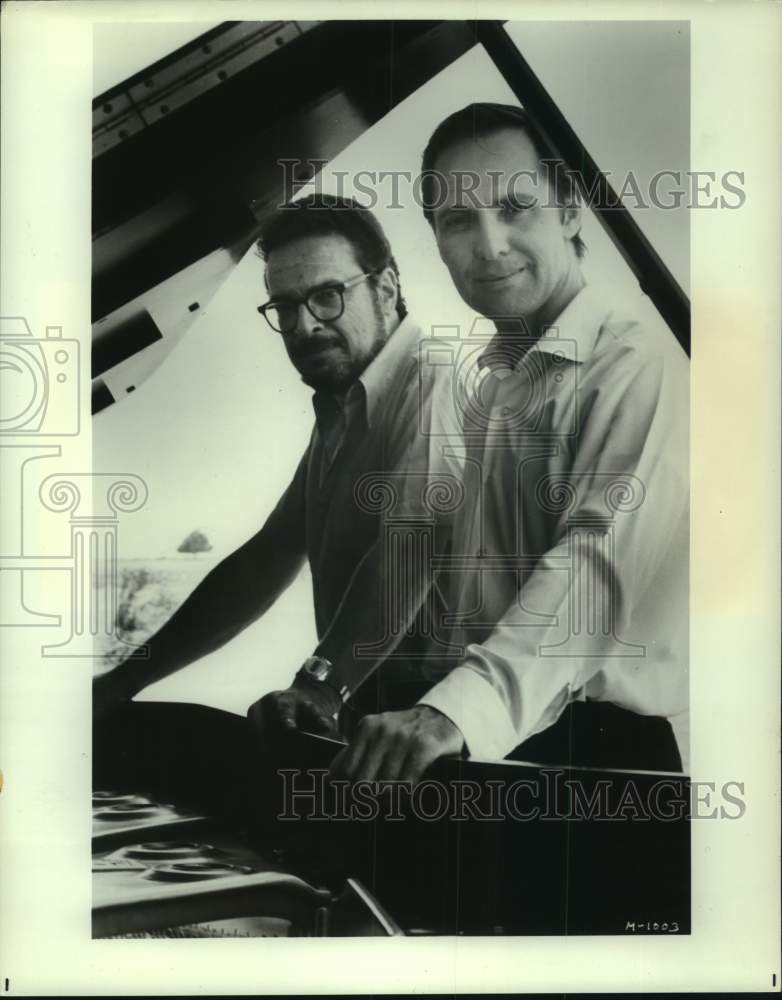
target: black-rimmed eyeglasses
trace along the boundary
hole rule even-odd
[[[298,323],[299,309],[302,303],[315,319],[322,322],[331,322],[340,318],[345,309],[344,292],[379,272],[370,271],[343,282],[336,282],[321,286],[312,290],[305,296],[297,298],[289,297],[274,299],[258,307],[258,311],[265,319],[271,328],[279,333],[286,334],[292,333]]]

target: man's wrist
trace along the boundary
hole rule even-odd
[[[316,688],[327,689],[331,691],[339,701],[340,705],[345,703],[349,696],[348,688],[339,679],[338,672],[331,661],[323,657],[315,655],[306,659],[296,675],[296,679],[302,679],[305,685],[310,684]]]
[[[341,708],[343,702],[338,691],[330,685],[314,679],[300,670],[295,676],[291,686],[294,689],[314,695],[320,699],[325,700],[336,709]]]
[[[419,710],[421,715],[431,719],[449,733],[453,732],[454,739],[458,738],[461,742],[458,753],[464,757],[468,756],[466,742],[463,734],[459,726],[446,714],[436,707],[425,704],[418,703],[413,708]]]

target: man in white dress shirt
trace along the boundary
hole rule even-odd
[[[423,160],[425,210],[450,276],[465,302],[492,323],[492,337],[479,352],[478,396],[465,415],[465,500],[454,534],[452,571],[442,577],[462,655],[437,673],[428,667],[433,686],[419,701],[449,718],[454,729],[411,732],[407,714],[390,712],[365,718],[351,744],[334,763],[335,773],[354,778],[416,778],[439,756],[460,752],[482,759],[516,758],[651,769],[688,769],[688,363],[682,348],[649,309],[650,320],[627,314],[587,286],[582,270],[581,215],[572,178],[554,165],[544,140],[520,108],[486,104],[468,106],[442,122],[431,138]],[[600,740],[614,742],[603,754]]]

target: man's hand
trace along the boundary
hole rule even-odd
[[[398,780],[416,783],[428,766],[440,757],[461,753],[464,744],[462,733],[453,722],[437,710],[425,705],[420,705],[407,710],[367,716],[360,721],[350,745],[336,756],[331,767],[331,777],[353,780]]]
[[[252,705],[248,711],[248,717],[255,732],[265,741],[286,733],[302,730],[320,735],[337,736],[338,732],[335,717],[342,705],[338,694],[324,684],[295,682],[289,689],[269,693]]]
[[[128,670],[120,666],[94,678],[92,683],[93,721],[100,721],[115,709],[130,701],[137,692],[133,683],[132,676]]]

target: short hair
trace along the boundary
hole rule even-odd
[[[572,173],[566,169],[564,162],[536,126],[527,112],[518,106],[489,103],[473,103],[450,115],[435,129],[423,153],[421,187],[424,214],[430,225],[434,228],[435,181],[434,176],[436,162],[443,152],[459,141],[487,136],[507,128],[515,128],[524,132],[532,144],[539,159],[552,164],[553,170],[548,171],[549,178],[554,177],[554,189],[558,201],[565,205],[572,204],[577,198],[577,187]],[[572,241],[576,255],[580,258],[585,254],[586,246],[579,232]]]
[[[360,266],[366,272],[379,272],[390,266],[397,278],[398,297],[396,307],[397,316],[401,321],[407,314],[407,308],[402,294],[398,267],[393,255],[390,244],[379,222],[370,210],[352,198],[321,194],[313,194],[279,207],[263,228],[256,245],[261,257],[266,261],[275,250],[302,238],[338,235],[345,238],[352,246]]]

